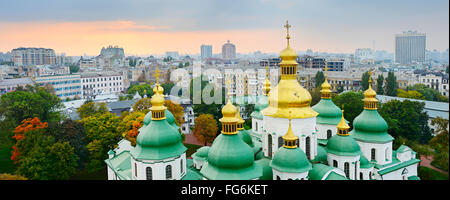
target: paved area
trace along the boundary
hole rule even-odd
[[[442,173],[448,174],[449,173],[445,171],[437,168],[431,165],[431,160],[432,162],[433,158],[432,156],[427,156],[421,155],[420,158],[421,159],[420,166],[423,166],[433,169]]]

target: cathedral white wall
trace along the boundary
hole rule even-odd
[[[363,178],[362,179],[360,178],[360,174],[358,174],[358,178],[357,180],[370,180],[370,173],[374,174],[373,173],[373,169],[375,168],[371,167],[372,168],[360,168],[360,172],[358,172],[363,174]]]
[[[201,169],[206,161],[195,159],[193,159],[194,165],[196,168],[196,169],[201,170]]]
[[[133,157],[131,160],[132,174],[133,180],[147,180],[146,168],[151,166],[152,170],[152,180],[166,180],[166,166],[171,165],[172,169],[172,178],[168,180],[180,180],[186,173],[186,155],[184,152],[181,156],[162,160],[150,160],[136,161]],[[137,177],[136,174],[136,167],[137,169]],[[181,164],[181,159],[183,163]]]
[[[408,180],[408,177],[413,176],[417,176],[417,173],[418,163],[397,170],[384,175],[380,176],[382,180]],[[403,170],[407,169],[406,170],[406,171]]]
[[[392,142],[384,143],[369,143],[365,142],[357,141],[364,156],[370,161],[372,160],[371,154],[371,150],[373,149],[377,150],[375,152],[375,161],[376,159],[377,164],[383,165],[392,162]]]
[[[322,124],[317,124],[316,126],[318,134],[317,138],[320,139],[328,139],[327,135],[327,131],[330,130],[331,130],[332,134],[331,137],[335,135],[336,135],[337,131],[337,123],[336,125]]]
[[[310,159],[314,159],[317,154],[317,135],[315,132],[316,123],[316,119],[314,116],[313,118],[299,119],[292,119],[291,125],[294,133],[299,139],[300,144],[299,146],[306,154],[306,138],[309,137],[310,139]],[[279,143],[279,138],[285,135],[289,127],[289,120],[285,118],[275,118],[267,116],[264,116],[263,120],[264,130],[267,130],[263,134],[263,147],[264,155],[268,157],[268,133],[272,134],[272,156],[280,146]]]
[[[335,163],[332,161],[336,160],[338,165],[337,168],[341,170],[345,173],[345,163],[349,163],[349,177],[346,177],[352,180],[359,180],[360,164],[359,159],[360,161],[360,156],[342,156],[329,153],[327,153],[327,157],[328,165],[334,167],[333,163]]]
[[[115,155],[117,155],[124,151],[130,151],[135,147],[131,146],[131,145],[130,141],[126,140],[127,139],[123,139],[118,142],[118,147],[114,149]]]
[[[278,176],[280,180],[290,180],[290,179],[294,180],[298,179],[299,180],[309,180],[307,179],[308,173],[308,171],[301,173],[293,173],[281,172],[275,169],[273,169],[273,180],[278,180]]]
[[[116,180],[116,176],[113,170],[107,165],[107,168],[108,180]]]

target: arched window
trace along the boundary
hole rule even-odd
[[[183,158],[182,160],[181,158],[180,163],[181,174],[183,174],[184,170],[183,163]]]
[[[301,148],[300,147],[299,138],[298,140],[297,138],[296,143],[297,147]]]
[[[167,165],[166,168],[166,179],[168,180],[172,178],[172,169],[171,165]]]
[[[255,122],[255,132],[259,131],[258,130],[258,122]]]
[[[146,176],[147,180],[152,180],[152,168],[151,167],[147,167],[146,170]]]
[[[281,180],[279,176],[277,176],[276,180],[277,178],[277,180]]]
[[[335,160],[333,160],[333,167],[337,168],[338,166],[338,162]]]
[[[135,177],[137,177],[137,164],[135,162]]]
[[[372,178],[372,174],[373,173],[369,172],[369,180],[373,179]]]
[[[278,148],[282,147],[283,145],[283,138],[280,136],[278,139]]]
[[[360,180],[363,180],[363,174],[364,173],[360,172]]]
[[[306,143],[305,141],[306,146],[306,150],[305,148],[306,154],[308,159],[310,159],[310,137],[306,137]]]
[[[385,153],[385,160],[389,160],[389,148],[386,148]]]
[[[270,134],[268,134],[268,153],[269,157],[272,157],[272,135]]]
[[[371,160],[375,160],[376,158],[376,152],[375,148],[372,148],[371,151]]]
[[[327,130],[327,139],[330,139],[332,136],[332,131],[331,130]]]
[[[349,164],[350,163],[346,162],[344,164],[344,171],[346,175],[347,178],[351,178],[349,176]]]
[[[355,168],[354,175],[355,173],[354,179],[357,180],[357,171],[358,161],[356,161],[355,164]]]

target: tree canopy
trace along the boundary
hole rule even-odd
[[[325,77],[323,72],[322,71],[318,71],[315,76],[315,88],[320,88],[321,84],[325,81]]]
[[[385,94],[389,96],[397,96],[397,87],[398,89],[397,83],[396,76],[395,78],[394,72],[388,72],[388,75],[386,79],[386,89]]]
[[[342,109],[344,105],[345,112],[344,110],[344,115],[345,119],[349,121],[351,126],[355,117],[356,118],[363,110],[364,106],[364,104],[362,100],[364,97],[363,92],[357,92],[349,91],[336,96],[331,100],[335,103],[335,105]]]
[[[218,129],[217,122],[211,114],[202,114],[195,118],[195,125],[193,131],[194,136],[200,141],[205,144],[206,147],[207,143],[211,143],[214,141]]]
[[[100,103],[89,101],[91,102],[85,102],[82,106],[77,109],[77,112],[81,118],[85,118],[99,113],[101,114],[103,113],[107,113],[108,111],[107,105],[104,102]]]
[[[369,85],[368,80],[369,82],[369,72],[365,72],[365,74],[364,72],[361,79],[361,83],[362,89],[363,91],[368,89]]]

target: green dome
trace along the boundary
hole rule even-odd
[[[310,162],[308,160],[306,155],[301,149],[297,148],[291,148],[281,147],[276,151],[271,163],[271,167],[281,172],[298,173],[302,173],[310,170],[312,166]]]
[[[204,160],[208,157],[208,153],[210,148],[209,146],[206,146],[202,147],[198,149],[197,150],[193,155],[192,153],[192,157],[196,159],[199,159]]]
[[[247,130],[243,129],[245,130],[239,130],[238,134],[241,139],[247,144],[251,147],[255,146],[254,145],[252,139]]]
[[[270,162],[271,160],[266,158],[262,158],[262,159],[255,161],[255,164],[261,166],[261,167],[263,170],[263,174],[260,178],[260,180],[273,180],[273,171],[271,165],[270,167]]]
[[[339,123],[341,119],[342,115],[342,111],[333,103],[331,99],[321,99],[316,105],[312,107],[313,110],[319,113],[319,114],[316,118],[316,122],[319,124],[326,124],[335,125]]]
[[[364,169],[373,167],[373,164],[369,162],[367,158],[361,153],[360,156],[360,168],[363,168]]]
[[[131,150],[131,154],[135,159],[152,160],[158,160],[178,156],[184,153],[188,149],[181,143],[181,135],[177,129],[169,124],[166,120],[153,120],[146,126],[144,126],[139,129],[139,133],[136,140],[137,144],[135,148]]]
[[[207,161],[200,171],[207,179],[214,180],[251,180],[262,176],[262,169],[254,164],[254,153],[252,148],[242,141],[242,139],[236,134],[228,135],[220,134],[214,141],[209,150]]]
[[[309,180],[322,180],[326,173],[334,169],[333,167],[323,164],[314,164],[308,174]]]
[[[328,141],[326,147],[327,152],[335,155],[344,156],[356,156],[361,154],[360,148],[356,141],[350,136],[333,135]]]
[[[177,127],[175,128],[180,128],[176,125],[175,120],[175,119],[173,115],[170,111],[166,109],[165,111],[166,121],[171,125]],[[151,111],[150,111],[145,115],[144,120],[144,125],[148,125],[152,120]]]
[[[395,139],[387,133],[388,127],[386,122],[379,114],[376,110],[369,110],[365,109],[361,114],[354,119],[353,124],[354,129],[350,133],[353,138],[359,141],[370,142],[380,143],[384,143],[389,142]]]
[[[266,108],[267,108],[269,103],[268,100],[267,96],[263,95],[259,95],[261,96],[257,96],[257,101],[254,107],[254,111],[251,113],[251,117],[258,119],[263,119],[263,116],[261,112],[259,112]]]
[[[317,147],[317,154],[314,159],[313,161],[315,162],[326,163],[327,163],[327,152],[325,148],[323,146],[319,145]]]

